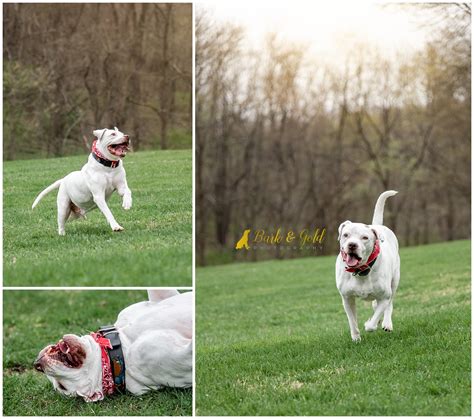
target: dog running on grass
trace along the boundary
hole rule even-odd
[[[122,231],[123,227],[118,224],[107,204],[107,201],[115,189],[123,199],[122,206],[125,210],[129,210],[132,205],[131,192],[127,184],[126,175],[122,160],[129,150],[130,144],[129,136],[122,133],[116,127],[112,129],[101,129],[93,131],[95,138],[92,146],[92,150],[87,162],[80,171],[74,171],[50,185],[39,194],[32,205],[32,210],[45,195],[54,190],[59,188],[57,197],[58,225],[58,235],[65,235],[65,224],[68,219],[84,218],[87,212],[97,208],[103,213],[113,231]]]
[[[372,301],[374,313],[365,324],[365,330],[371,332],[377,329],[379,321],[383,315],[382,328],[390,333],[393,329],[392,318],[393,302],[400,278],[400,262],[397,238],[391,230],[383,225],[383,215],[386,198],[396,195],[397,191],[386,191],[380,195],[376,203],[373,217],[372,224],[354,223],[348,220],[342,223],[339,227],[340,252],[336,262],[336,284],[342,298],[343,304],[349,323],[351,336],[353,341],[360,341],[360,334],[357,321],[355,299],[356,297]]]

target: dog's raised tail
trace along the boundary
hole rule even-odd
[[[55,182],[42,191],[36,198],[32,205],[32,209],[36,208],[35,207],[44,196],[55,189],[57,189],[59,188],[62,181],[62,179],[60,179]]]
[[[389,190],[382,193],[377,200],[375,207],[374,212],[372,223],[372,225],[383,225],[383,217],[385,202],[387,198],[395,195],[399,192],[393,190]]]

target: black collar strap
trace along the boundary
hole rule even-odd
[[[118,167],[120,163],[120,160],[109,160],[101,157],[96,154],[97,153],[92,152],[91,155],[92,153],[93,158],[101,164],[107,167],[114,168]]]
[[[377,256],[373,261],[369,263],[367,268],[366,269],[361,271],[361,270],[358,269],[353,272],[352,275],[355,276],[367,276],[371,270],[371,269],[377,260],[378,258]]]
[[[121,393],[125,393],[126,388],[125,377],[125,364],[122,347],[118,331],[116,329],[112,324],[108,326],[102,326],[98,332],[105,338],[109,340],[112,346],[112,349],[107,349],[108,354],[110,361],[115,388]]]

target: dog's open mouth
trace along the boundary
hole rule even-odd
[[[127,138],[126,140],[121,143],[115,144],[110,144],[107,148],[109,152],[113,155],[121,158],[125,156],[130,149],[129,145],[130,143],[129,139]]]
[[[58,347],[58,345],[52,345],[42,356],[46,361],[46,363],[51,363],[51,359],[53,362],[58,362],[69,368],[74,368],[75,364],[74,360],[71,354],[66,354],[62,352]]]
[[[344,261],[348,267],[355,267],[359,264],[362,259],[360,256],[355,253],[351,252],[347,253],[343,253],[343,257]]]

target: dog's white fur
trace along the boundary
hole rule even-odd
[[[339,238],[341,250],[347,253],[356,251],[360,258],[359,266],[365,264],[373,250],[376,237],[379,239],[380,251],[378,258],[367,276],[355,276],[345,270],[346,265],[341,255],[338,255],[336,263],[336,284],[342,298],[343,304],[349,323],[351,336],[353,341],[360,341],[360,334],[357,321],[355,297],[373,301],[374,312],[370,319],[365,323],[365,330],[369,332],[376,330],[383,314],[382,328],[387,331],[393,331],[392,316],[393,302],[400,278],[400,260],[398,252],[398,242],[394,233],[388,228],[383,225],[383,212],[386,199],[396,194],[396,191],[386,191],[379,196],[375,207],[372,225],[368,225],[346,221],[339,226]],[[351,243],[351,250],[348,248]]]
[[[156,290],[149,292],[149,301],[134,304],[122,310],[118,316],[115,326],[119,333],[125,362],[126,380],[126,389],[135,395],[139,395],[151,390],[166,387],[186,388],[192,386],[192,354],[193,292],[188,292],[181,294],[174,290]],[[71,368],[48,356],[50,345],[41,351],[36,362],[47,376],[57,391],[68,396],[81,396],[88,402],[102,400],[104,396],[102,386],[101,348],[90,335],[79,337],[75,335],[64,335],[67,340],[85,351],[85,358],[81,368]]]
[[[129,210],[132,205],[131,192],[127,184],[126,175],[121,158],[109,152],[108,146],[123,142],[126,136],[116,128],[113,129],[102,129],[93,131],[94,136],[98,139],[96,146],[103,156],[112,161],[119,161],[118,168],[107,167],[95,160],[91,153],[86,164],[82,167],[81,171],[75,171],[58,180],[41,192],[35,200],[32,206],[32,210],[45,195],[55,189],[59,188],[57,199],[58,223],[58,235],[65,235],[65,224],[68,219],[85,217],[86,213],[95,208],[99,208],[106,218],[113,231],[119,231],[123,230],[114,217],[106,202],[115,190],[123,197],[122,206],[125,210]]]

